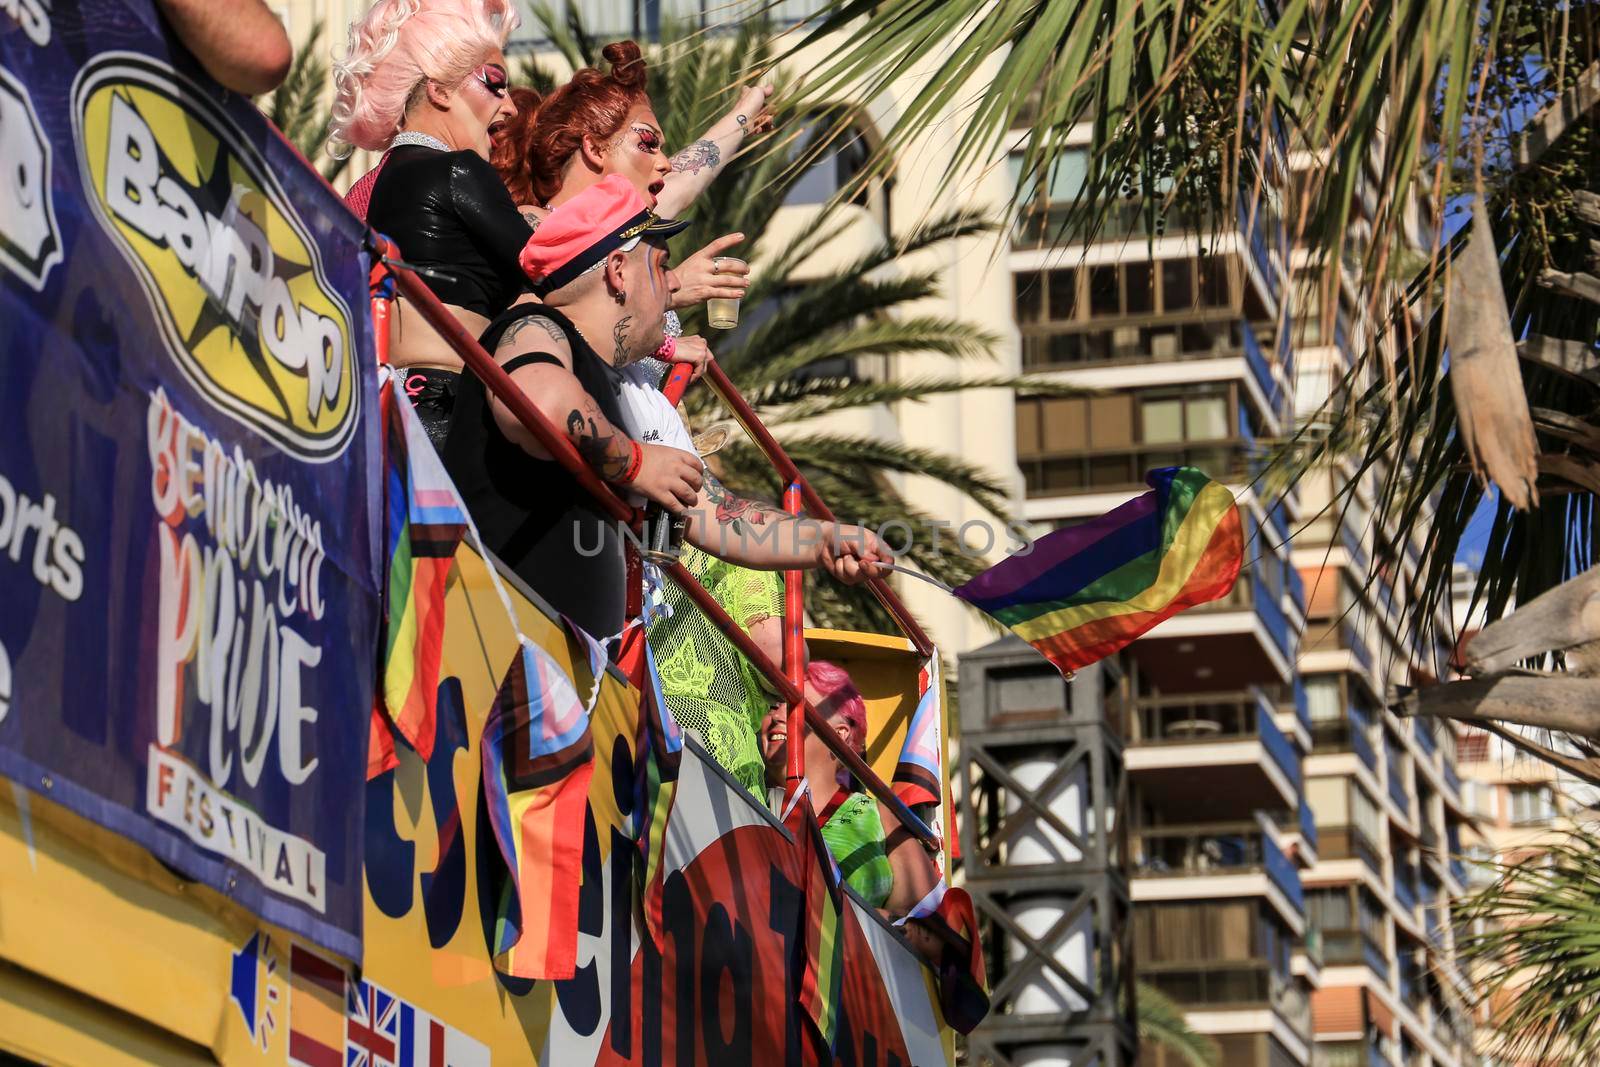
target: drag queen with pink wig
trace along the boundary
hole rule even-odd
[[[515,114],[502,47],[520,19],[509,0],[380,0],[352,27],[346,55],[336,65],[332,139],[337,152],[354,146],[385,153],[378,167],[354,185],[346,198],[375,230],[393,239],[430,288],[474,336],[527,289],[517,257],[532,233],[489,160],[492,135]],[[436,446],[446,433],[463,362],[436,334],[400,303],[391,319],[390,359],[405,372],[408,391]]]

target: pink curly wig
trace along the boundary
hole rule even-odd
[[[817,708],[829,719],[840,718],[847,724],[849,731],[849,744],[854,751],[865,754],[868,725],[864,700],[845,670],[828,661],[811,660],[807,667],[807,679],[818,691],[827,707]],[[840,769],[839,784],[848,786],[850,779],[849,770]]]
[[[361,20],[351,24],[346,54],[333,67],[336,93],[329,146],[337,154],[347,154],[351,145],[375,151],[385,148],[401,126],[408,109],[417,102],[419,90],[428,79],[451,87],[462,83],[494,50],[502,47],[521,20],[510,0],[378,0]]]

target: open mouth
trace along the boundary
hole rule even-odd
[[[653,198],[657,198],[664,187],[664,179],[659,179],[649,184],[647,188],[649,195]]]
[[[491,141],[496,141],[502,136],[506,129],[506,122],[503,120],[496,120],[489,125],[488,130],[488,134]]]

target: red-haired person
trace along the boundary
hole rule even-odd
[[[419,276],[475,337],[528,287],[517,258],[532,233],[489,160],[493,135],[517,113],[511,98],[503,46],[519,19],[509,0],[380,0],[352,27],[346,55],[335,66],[332,142],[386,153],[377,169],[357,182],[346,198],[374,229],[395,240],[405,261],[422,269]],[[407,389],[435,446],[443,443],[463,363],[441,337],[400,303],[390,321],[390,361],[404,371]]]
[[[805,725],[803,738],[805,775],[811,784],[811,799],[825,841],[848,885],[868,904],[892,919],[905,915],[933,888],[939,878],[934,863],[920,841],[901,825],[894,813],[865,791],[852,790],[852,779],[842,762],[818,735]],[[805,696],[842,743],[859,754],[864,754],[868,734],[865,702],[845,670],[828,661],[810,660],[806,673]],[[763,721],[759,739],[768,770],[768,785],[784,784],[788,746],[786,709],[779,705]]]
[[[536,226],[538,218],[612,174],[621,174],[640,191],[657,215],[679,218],[751,136],[771,127],[770,86],[752,86],[743,92],[733,108],[698,139],[669,159],[662,129],[646,90],[647,68],[639,46],[633,40],[609,43],[602,52],[610,70],[584,68],[542,101],[532,132],[526,159],[532,199],[518,201],[524,213]],[[679,264],[675,271],[681,287],[673,296],[673,308],[685,308],[715,298],[740,299],[748,287],[748,269],[738,261],[724,259],[721,254],[744,238],[732,233],[714,241]]]

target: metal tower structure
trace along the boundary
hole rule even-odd
[[[1117,665],[1099,663],[1068,681],[1021,640],[1010,636],[960,657],[961,774],[960,825],[966,884],[984,928],[992,988],[992,1012],[969,1038],[970,1062],[1006,1067],[1129,1067],[1137,1049],[1132,1010],[1132,929],[1121,812],[1126,798]]]

